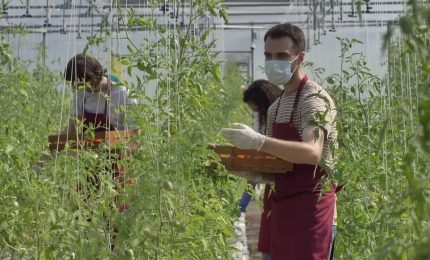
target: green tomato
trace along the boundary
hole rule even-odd
[[[173,185],[170,181],[166,181],[168,182],[165,182],[163,186],[164,186],[165,189],[169,191],[173,191]]]
[[[127,249],[125,250],[125,254],[127,258],[128,259],[135,259],[133,250],[131,249]]]

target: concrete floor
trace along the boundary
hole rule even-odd
[[[255,201],[251,201],[247,208],[246,217],[246,230],[248,245],[249,255],[249,259],[252,260],[260,260],[261,258],[261,254],[257,250],[259,230],[260,224],[261,214],[261,210],[259,206]]]

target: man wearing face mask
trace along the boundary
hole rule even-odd
[[[335,126],[336,109],[330,95],[318,84],[308,79],[302,66],[305,56],[305,38],[303,32],[299,27],[287,23],[274,26],[265,34],[265,71],[268,78],[272,83],[283,86],[283,92],[278,100],[273,103],[268,110],[266,135],[259,134],[246,125],[236,124],[231,128],[225,128],[220,131],[232,144],[242,149],[254,149],[265,152],[295,164],[292,172],[273,174],[274,186],[272,200],[270,236],[270,255],[273,260],[285,259],[292,260],[331,259],[333,242],[335,232],[336,188],[334,184],[327,184],[327,177],[333,170],[334,165],[333,148],[337,148],[337,132]]]

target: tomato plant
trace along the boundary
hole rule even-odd
[[[123,25],[131,29],[137,27],[151,27],[158,36],[139,47],[129,39],[128,53],[122,61],[133,78],[125,83],[132,94],[140,102],[127,113],[135,122],[133,126],[141,130],[136,139],[140,146],[136,154],[121,161],[121,166],[128,169],[127,177],[134,180],[132,185],[127,185],[120,191],[111,177],[114,154],[108,149],[96,151],[89,149],[74,150],[70,148],[59,154],[51,154],[47,149],[47,136],[64,128],[58,124],[68,117],[70,91],[58,92],[54,87],[63,80],[38,63],[34,70],[28,69],[26,63],[13,59],[7,51],[7,45],[1,45],[1,61],[8,65],[1,68],[0,109],[2,113],[1,158],[1,201],[4,209],[0,215],[0,254],[5,257],[19,258],[110,259],[162,259],[229,258],[235,250],[228,239],[235,236],[232,222],[239,216],[237,200],[246,183],[230,176],[215,161],[213,152],[207,150],[208,144],[217,141],[217,133],[220,128],[245,117],[245,110],[241,100],[240,86],[243,82],[238,70],[234,66],[226,65],[222,76],[221,63],[213,49],[214,41],[207,30],[195,34],[194,21],[207,12],[227,17],[217,1],[194,1],[189,22],[184,28],[157,27],[132,12],[126,13],[128,23]],[[103,33],[89,38],[85,51],[90,51],[104,40]],[[155,80],[156,95],[148,95],[144,87]],[[130,208],[121,213],[116,208],[129,203]],[[38,162],[42,154],[48,158],[47,163]]]

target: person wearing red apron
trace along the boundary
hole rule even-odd
[[[264,193],[263,202],[263,211],[261,217],[260,223],[260,227],[257,250],[263,254],[263,260],[264,260],[270,257],[271,247],[271,224],[270,219],[271,209],[272,199],[271,201],[272,189],[272,185],[266,184]]]
[[[83,132],[87,131],[90,129],[96,132],[113,131],[117,129],[123,129],[124,125],[119,118],[124,118],[115,114],[116,118],[111,118],[110,107],[118,108],[126,104],[127,91],[121,87],[116,89],[112,89],[112,81],[106,77],[105,71],[99,61],[90,55],[78,54],[68,62],[64,75],[66,80],[71,81],[76,90],[74,97],[75,101],[72,111],[72,118],[79,118],[83,124]],[[117,161],[122,159],[120,154],[112,153],[117,158],[111,159],[111,152],[106,160],[113,160],[112,167],[109,171],[112,171],[112,177],[116,184],[118,189],[123,188],[125,184],[125,180],[124,176],[125,170],[119,168]],[[100,183],[100,179],[97,172],[88,180],[98,190]],[[77,130],[73,119],[71,119],[69,124],[68,135],[74,135]],[[127,204],[117,207],[120,212],[130,208]],[[86,107],[93,107],[91,113]],[[93,102],[87,102],[91,96]],[[99,100],[104,100],[104,102],[99,104]],[[104,107],[100,104],[104,104]]]
[[[286,174],[278,174],[275,178],[275,188],[272,196],[271,227],[271,253],[272,259],[301,259],[305,260],[320,259],[327,259],[330,251],[330,245],[332,233],[333,219],[335,200],[336,199],[334,191],[322,193],[322,180],[328,176],[319,166],[304,164],[294,164],[293,171]],[[278,105],[275,116],[275,120],[272,124],[273,137],[282,140],[302,142],[298,131],[293,124],[295,111],[297,107],[300,95],[307,82],[306,75],[301,82],[295,98],[293,109],[288,123],[277,123],[276,119],[280,101]]]
[[[116,129],[110,122],[108,114],[108,103],[105,98],[104,105],[104,113],[93,113],[86,110],[85,107],[86,98],[84,98],[83,103],[83,111],[81,119],[83,123],[83,130],[84,132],[91,128],[96,132],[113,131]],[[124,186],[123,178],[124,178],[125,171],[119,168],[117,162],[114,161],[112,164],[112,179],[116,182],[118,186]],[[125,204],[118,206],[118,211],[122,212],[130,208],[128,204]],[[97,176],[93,176],[94,180],[92,181],[95,187],[98,189],[99,183],[99,179]],[[108,81],[107,90],[107,96],[110,96],[111,81]],[[121,154],[117,154],[118,158],[113,160],[122,160]]]
[[[263,238],[270,246],[271,260],[323,260],[330,259],[336,198],[334,185],[327,190],[323,184],[329,173],[319,166],[320,160],[324,158],[325,162],[331,162],[327,147],[330,143],[335,144],[337,133],[334,126],[335,110],[330,109],[335,105],[326,91],[314,83],[307,84],[308,79],[300,64],[303,60],[306,42],[303,32],[299,27],[286,23],[274,26],[265,34],[265,53],[266,59],[265,70],[269,80],[274,84],[284,86],[284,92],[279,99],[269,109],[267,123],[270,129],[267,133],[267,137],[256,132],[246,125],[235,123],[232,128],[225,128],[221,130],[222,135],[234,145],[242,149],[257,149],[294,164],[292,172],[274,174],[275,179],[271,197],[271,209],[269,213],[270,231],[270,239]],[[315,125],[307,123],[306,119],[315,119],[317,113],[328,111],[329,118],[324,125]],[[311,98],[306,100],[305,106],[302,100],[309,96],[325,97],[316,101]],[[321,112],[321,106],[328,109]],[[302,113],[306,120],[302,121]],[[307,94],[303,95],[304,89]]]
[[[111,131],[116,129],[112,126],[109,121],[107,112],[108,106],[107,100],[105,98],[104,107],[104,112],[102,113],[94,113],[88,112],[86,108],[85,110],[85,105],[86,99],[85,97],[83,103],[83,110],[82,119],[84,130],[85,131],[91,127],[89,126],[94,126],[94,132],[98,132]],[[108,88],[107,94],[108,96],[110,95],[110,91]]]
[[[265,233],[260,234],[259,244],[263,252],[270,252],[272,260],[283,259],[302,260],[329,259],[332,236],[334,208],[336,199],[334,190],[322,193],[322,182],[328,175],[319,166],[307,164],[294,164],[292,172],[276,174],[274,188],[270,197],[271,203],[266,203],[270,211],[265,211],[267,218],[262,219],[262,225],[270,224],[270,237]],[[293,124],[295,112],[301,92],[306,85],[307,77],[304,76],[297,91],[289,123],[276,123],[277,111],[275,115],[275,119],[272,123],[272,136],[277,139],[289,141],[301,142],[302,140],[297,129]],[[263,232],[269,231],[263,228]]]

